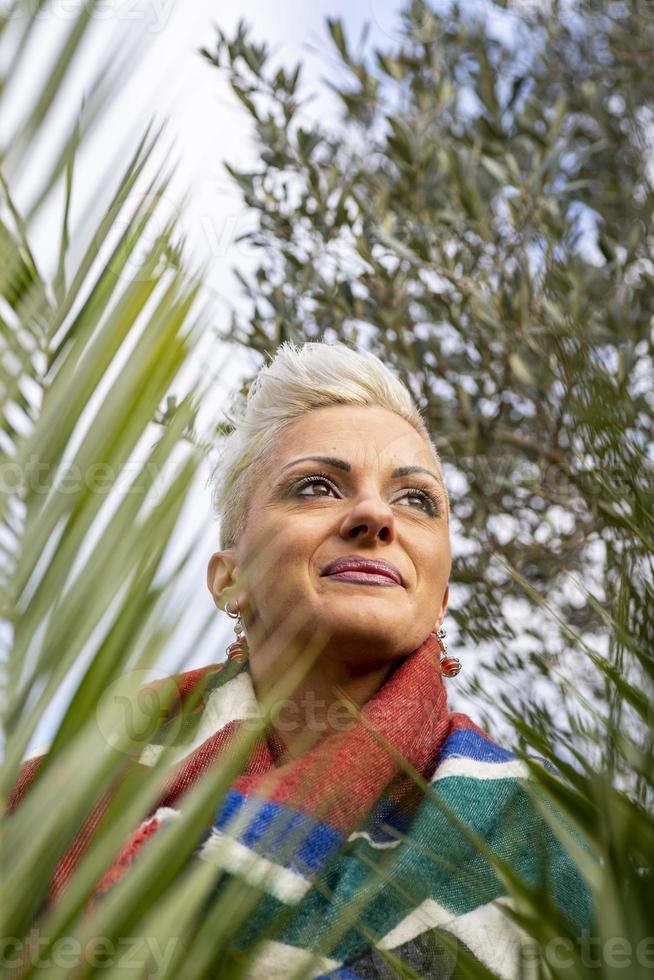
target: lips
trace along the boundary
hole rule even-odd
[[[383,579],[379,584],[384,584],[384,579],[388,579],[397,585],[403,586],[403,577],[397,568],[385,560],[364,558],[357,556],[346,556],[330,562],[321,572],[321,576],[331,576],[342,575],[343,580],[356,581],[369,581],[374,584],[375,579]],[[356,577],[355,572],[361,573],[360,579]]]

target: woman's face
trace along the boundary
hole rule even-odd
[[[340,659],[360,658],[366,665],[410,653],[444,617],[447,604],[451,556],[444,485],[431,449],[411,425],[395,413],[379,407],[343,405],[313,410],[291,424],[277,441],[250,500],[247,525],[234,550],[214,554],[209,565],[209,587],[216,597],[226,583],[224,557],[245,574],[246,609],[244,620],[253,656],[252,635],[260,642],[293,618],[306,623],[297,639],[308,641],[316,630],[329,639],[324,653]],[[345,557],[386,561],[400,573],[401,585],[387,575],[368,576],[356,571],[325,575],[326,566]]]

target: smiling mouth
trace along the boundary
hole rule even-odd
[[[339,581],[355,584],[362,584],[386,587],[399,587],[398,583],[393,579],[387,575],[375,572],[366,572],[360,569],[353,569],[351,570],[344,570],[326,575],[325,577]]]

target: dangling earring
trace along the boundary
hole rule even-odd
[[[444,675],[450,677],[456,676],[461,671],[461,665],[458,659],[449,655],[447,645],[444,639],[446,632],[442,626],[439,630],[432,630],[432,634],[436,636],[440,642],[442,653],[440,664],[441,670]]]
[[[229,617],[236,620],[234,627],[236,638],[228,647],[226,652],[228,659],[238,662],[243,662],[247,660],[249,656],[249,648],[245,634],[240,610],[238,608],[238,603],[236,603],[237,612],[232,612],[226,608],[226,612]]]

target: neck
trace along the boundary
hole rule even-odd
[[[288,650],[274,658],[250,654],[250,672],[257,699],[261,703],[271,696],[273,706],[272,729],[285,745],[287,757],[297,758],[330,734],[345,730],[355,719],[339,697],[344,696],[360,709],[378,691],[396,664],[397,660],[374,661],[369,663],[354,663],[330,658],[325,650],[312,659],[308,656],[304,663],[299,663],[298,653]]]

